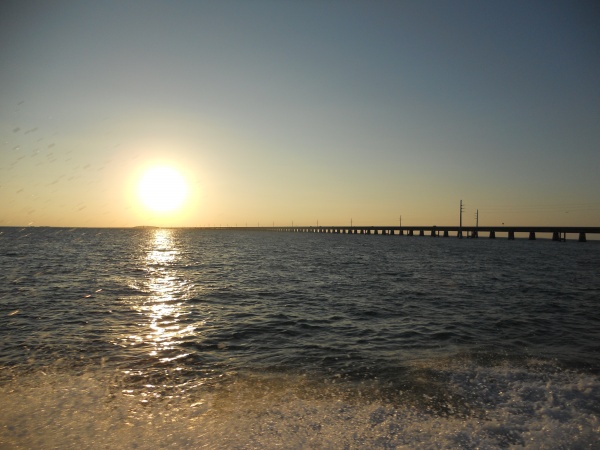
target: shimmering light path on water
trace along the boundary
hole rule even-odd
[[[120,443],[149,449],[161,445],[254,447],[285,445],[291,447],[499,447],[515,444],[579,443],[583,447],[599,440],[600,354],[600,247],[596,244],[487,240],[404,239],[397,237],[161,229],[147,230],[1,228],[0,232],[1,403],[11,405],[0,414],[0,444],[41,446],[47,440],[63,447],[75,446],[78,436],[90,446]]]

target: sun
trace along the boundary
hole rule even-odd
[[[149,169],[144,173],[140,180],[138,187],[139,196],[145,207],[157,213],[173,212],[182,207],[188,195],[188,189],[186,181],[183,175],[173,168],[166,166],[157,166]]]

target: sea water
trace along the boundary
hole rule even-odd
[[[600,439],[600,243],[327,234],[232,230],[0,228],[0,448],[517,448],[598,448]]]

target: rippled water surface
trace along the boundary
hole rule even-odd
[[[194,448],[504,448],[515,446],[546,448],[592,448],[600,440],[600,246],[596,243],[411,237],[203,230],[0,228],[0,404],[0,445],[9,448],[78,448],[82,447],[157,448],[168,446]]]

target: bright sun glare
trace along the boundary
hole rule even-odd
[[[188,190],[185,178],[176,170],[170,167],[164,166],[158,166],[147,170],[142,177],[139,184],[139,195],[144,205],[149,209],[155,212],[171,212],[180,208],[183,204],[188,194]]]

